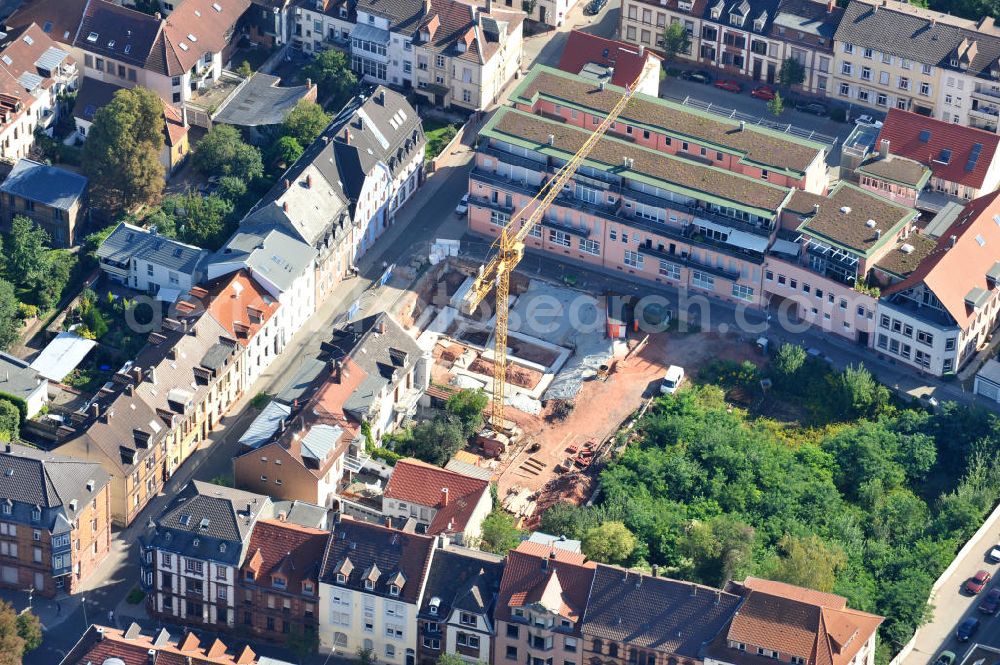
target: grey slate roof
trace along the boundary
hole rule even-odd
[[[297,500],[291,501],[272,501],[271,513],[276,517],[283,513],[285,521],[307,527],[319,529],[327,529],[330,517],[331,509]]]
[[[145,542],[147,546],[165,550],[193,558],[216,561],[237,566],[242,559],[242,549],[248,542],[253,526],[258,518],[270,516],[270,502],[267,496],[195,480],[188,484],[155,521],[155,532],[146,534]]]
[[[13,194],[44,205],[63,210],[68,210],[83,197],[89,181],[85,177],[64,169],[39,163],[25,158],[18,161],[6,179],[0,186],[0,193]]]
[[[975,29],[960,26],[957,19],[943,15],[937,20],[931,20],[932,12],[907,6],[903,12],[892,6],[879,7],[856,0],[850,0],[834,38],[861,47],[867,47],[921,63],[950,68],[950,56],[966,38],[977,43],[976,53],[966,72],[986,78],[1000,56],[1000,36]]]
[[[113,84],[89,77],[83,77],[80,81],[77,97],[73,109],[73,117],[92,123],[97,111],[112,101],[115,93],[122,88]]]
[[[360,422],[364,419],[380,391],[385,387],[394,384],[393,375],[403,376],[411,370],[422,355],[422,351],[413,338],[385,313],[379,313],[351,323],[335,331],[329,342],[323,346],[330,351],[333,361],[348,356],[368,374],[344,403],[344,410]]]
[[[130,263],[132,259],[141,259],[177,272],[193,275],[202,265],[210,253],[206,250],[171,239],[158,234],[153,230],[149,230],[129,224],[122,221],[99,247],[97,253],[98,258],[124,264]]]
[[[0,392],[16,396],[26,400],[47,380],[22,360],[13,356],[0,352]]]
[[[742,14],[746,17],[740,30],[752,33],[765,35],[769,33],[778,9],[779,0],[710,0],[706,3],[702,18],[721,25],[730,26],[730,13]],[[724,5],[721,14],[718,19],[712,18],[712,10],[720,1]],[[760,29],[755,28],[755,20],[764,15],[766,19]]]
[[[310,270],[317,253],[314,248],[293,237],[289,232],[276,226],[267,224],[241,224],[240,228],[234,233],[223,247],[209,258],[209,263],[219,263],[240,262],[248,266],[254,273],[271,282],[282,292],[290,289],[295,279]]]
[[[451,545],[436,551],[428,576],[422,604],[419,612],[421,617],[428,618],[436,617],[441,621],[445,621],[453,609],[484,615],[488,622],[492,622],[492,611],[498,595],[503,569],[503,557],[480,551]],[[434,614],[430,608],[435,604],[439,607]]]
[[[291,408],[272,399],[255,418],[239,440],[240,445],[255,449],[268,442],[279,429],[282,423],[290,417]]]
[[[280,124],[299,101],[303,99],[310,90],[307,86],[280,87],[280,77],[257,72],[229,98],[213,119],[214,122],[247,127],[254,127]]]
[[[782,27],[790,31],[799,31],[824,38],[829,48],[833,46],[832,40],[841,19],[843,10],[835,7],[832,12],[828,12],[826,3],[809,0],[781,0],[775,17],[773,21],[773,25]]]
[[[694,658],[698,657],[700,650],[718,634],[737,611],[741,601],[739,596],[696,584],[631,572],[598,563],[582,623],[582,633],[593,637],[628,643],[633,646]]]
[[[58,455],[25,446],[7,443],[0,450],[0,502],[11,501],[11,513],[3,518],[26,524],[31,524],[57,532],[68,530],[80,511],[93,499],[110,480],[109,475],[96,463]],[[41,509],[40,519],[32,520],[32,513],[36,507]],[[77,507],[75,511],[70,504],[75,501]]]
[[[361,591],[365,590],[364,577],[374,565],[379,573],[374,590],[366,592],[389,598],[394,598],[414,605],[419,596],[422,583],[430,565],[435,542],[434,538],[403,532],[364,522],[343,518],[334,527],[323,558],[320,575],[320,582]],[[400,573],[404,574],[405,582],[398,596],[394,597],[389,595],[389,581]],[[336,583],[336,572],[345,561],[349,561],[350,572],[345,583]]]

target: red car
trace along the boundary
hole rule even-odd
[[[989,582],[991,578],[990,573],[984,570],[980,570],[971,578],[967,580],[964,586],[965,591],[972,595],[980,593]]]
[[[714,83],[715,87],[728,91],[736,93],[742,92],[742,85],[736,81],[728,80],[719,80]]]
[[[751,96],[767,101],[773,100],[777,93],[770,85],[761,85],[754,88],[751,92]]]

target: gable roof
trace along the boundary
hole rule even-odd
[[[875,145],[881,145],[881,141],[889,140],[889,153],[914,160],[930,168],[934,177],[978,189],[983,186],[985,177],[996,156],[1000,138],[997,134],[974,128],[930,118],[913,112],[890,109]],[[947,163],[943,162],[942,155],[949,157]]]
[[[63,64],[75,62],[68,52],[60,47],[35,23],[31,23],[26,26],[8,32],[0,47],[2,55],[2,67],[6,69],[23,84],[26,90],[31,91],[38,86],[48,87],[54,83],[51,77],[54,70]]]
[[[5,26],[11,30],[26,27],[33,23],[41,27],[42,31],[56,41],[65,45],[72,45],[82,18],[88,0],[27,0],[6,19]]]
[[[8,176],[0,186],[0,192],[19,196],[37,203],[62,210],[68,210],[81,200],[86,191],[88,181],[86,177],[61,168],[39,163],[26,158],[18,161]]]
[[[931,290],[957,324],[964,329],[977,314],[977,310],[966,301],[973,289],[992,290],[987,276],[1000,258],[1000,192],[993,192],[969,202],[959,216],[938,240],[935,247],[907,278],[883,290],[883,295],[890,296],[923,283]]]
[[[435,538],[402,532],[385,527],[343,517],[333,528],[322,562],[321,577],[323,583],[354,589],[381,596],[395,598],[407,603],[414,604],[418,601],[431,560],[435,544]],[[390,582],[400,582],[397,576],[400,572],[405,579],[398,596],[391,596],[389,592]],[[364,583],[365,577],[376,577],[373,590],[366,590]],[[346,583],[337,583],[337,571],[346,572]]]
[[[575,622],[584,614],[590,589],[596,569],[596,564],[588,561],[583,555],[531,542],[523,542],[507,554],[495,615],[498,620],[510,621],[512,607],[522,607],[537,603],[545,605],[549,610]],[[579,623],[574,628],[575,633],[579,634]]]
[[[330,531],[305,527],[290,522],[270,519],[260,519],[254,526],[247,550],[247,557],[243,567],[254,571],[256,585],[267,588],[272,586],[271,576],[276,573],[284,577],[288,591],[299,592],[301,582],[311,580],[318,585],[319,569]]]
[[[628,43],[606,38],[574,29],[570,32],[560,58],[558,69],[578,75],[590,62],[604,67],[613,68],[610,82],[621,87],[632,84],[643,71],[649,59],[662,60],[659,56],[648,50],[641,54],[636,46]]]
[[[388,498],[436,508],[437,512],[428,529],[429,536],[441,533],[462,533],[482,496],[488,491],[490,481],[450,471],[415,459],[398,460],[386,485],[383,495]],[[444,497],[447,489],[447,503]]]
[[[831,8],[827,3],[810,0],[781,0],[772,24],[771,36],[793,44],[802,44],[828,51],[833,50],[833,38],[844,12],[843,8],[835,6]]]
[[[636,573],[598,563],[582,623],[582,632],[586,635],[687,657],[698,658],[704,645],[716,637],[737,610],[741,599],[737,595],[693,583]]]
[[[311,270],[313,261],[318,254],[316,249],[294,237],[289,231],[272,224],[241,223],[240,228],[229,238],[224,246],[209,258],[208,264],[241,263],[250,269],[255,276],[265,279],[274,285],[279,291],[284,292],[291,288],[298,277]]]
[[[141,69],[147,68],[147,61],[151,61],[151,54],[160,36],[162,21],[153,16],[104,0],[90,0],[86,5],[72,44],[79,49],[97,55],[115,59]],[[167,73],[164,67],[151,68],[163,74]]]
[[[98,248],[96,253],[98,258],[124,264],[130,263],[132,259],[141,259],[170,270],[192,275],[199,269],[209,255],[208,251],[158,234],[154,229],[147,229],[129,224],[121,221],[112,232]]]
[[[445,622],[453,609],[483,615],[490,622],[497,597],[503,569],[503,557],[471,549],[450,545],[436,551],[428,576],[423,601],[420,612],[423,616],[436,616]]]
[[[40,374],[25,361],[21,359],[0,351],[0,392],[17,397],[26,401],[35,393],[40,390],[46,390],[47,379]],[[33,417],[34,414],[29,413],[27,417]]]
[[[251,5],[250,0],[184,0],[166,17],[162,30],[168,73],[172,75],[182,74],[196,65],[205,53],[221,53],[225,48],[236,23]]]
[[[206,312],[217,320],[235,342],[245,347],[249,345],[256,335],[276,313],[282,304],[273,297],[245,270],[238,270],[217,280],[206,289],[194,289],[191,295],[200,300],[203,306],[208,298]]]
[[[0,499],[11,502],[11,513],[3,518],[45,527],[50,530],[68,530],[78,515],[108,483],[111,477],[97,463],[59,455],[18,444],[4,443],[0,449]],[[39,520],[32,519],[31,514],[36,509],[42,510]]]
[[[745,598],[727,629],[708,647],[707,654],[725,661],[749,664],[771,662],[770,658],[755,655],[754,646],[805,659],[808,665],[845,665],[850,662],[880,625],[884,618],[847,608],[845,598],[781,583],[748,577],[743,584],[733,584],[731,589]],[[728,642],[747,644],[745,653],[729,647]]]

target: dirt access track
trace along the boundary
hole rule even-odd
[[[585,383],[574,401],[575,407],[563,421],[546,421],[552,405],[548,405],[539,416],[528,415],[507,406],[504,416],[517,422],[525,434],[515,454],[498,471],[498,491],[502,498],[513,487],[539,491],[551,480],[560,476],[553,468],[570,456],[566,449],[570,446],[579,446],[592,438],[600,442],[613,435],[624,421],[649,397],[658,393],[660,381],[668,365],[675,364],[683,367],[689,376],[696,375],[702,365],[711,359],[760,360],[752,345],[733,335],[721,335],[714,333],[697,333],[689,334],[663,333],[650,336],[648,343],[638,352],[623,360],[619,359],[607,381],[592,380]],[[584,475],[567,493],[563,500],[579,501],[587,497],[592,479]],[[540,508],[555,501],[556,497],[544,497],[539,500]],[[538,451],[529,454],[526,447],[533,442],[541,444]],[[638,340],[629,340],[630,349],[638,345]]]

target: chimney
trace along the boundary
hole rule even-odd
[[[489,16],[492,12],[492,0],[486,0],[485,9],[485,13]]]
[[[828,14],[833,12],[833,11],[836,7],[836,0],[828,0],[826,10]]]
[[[888,157],[889,153],[890,145],[890,141],[887,139],[881,139],[879,147],[879,154],[880,158],[884,159]]]
[[[554,144],[554,134],[548,134],[548,145],[553,146]]]
[[[721,602],[721,590],[716,590],[715,593],[715,605],[719,605]]]
[[[155,665],[156,661],[157,651],[154,649],[149,649],[147,653],[147,665]]]
[[[386,333],[385,320],[380,318],[377,324],[377,332],[380,334],[384,334]]]
[[[96,418],[100,416],[100,404],[95,400],[91,405],[90,409],[91,411],[91,415]],[[954,238],[954,236],[951,237]]]
[[[350,145],[350,134],[349,129],[345,129],[344,132],[344,142],[349,145]]]
[[[150,367],[148,374],[149,380],[152,384],[156,385],[156,374],[155,367]]]
[[[432,9],[431,4],[431,0],[424,0],[423,3],[423,13],[424,15],[428,15],[430,14]]]
[[[311,78],[307,78],[306,81],[306,86],[307,90],[311,90],[312,88],[312,83]]]
[[[381,89],[376,97],[376,101],[379,105],[384,106],[385,104],[385,91]]]
[[[133,396],[134,388],[132,384],[127,384],[125,388],[125,394],[130,397]]]
[[[882,233],[881,229],[876,229],[876,240],[879,240],[881,237],[881,233]]]
[[[653,563],[651,573],[654,578],[658,576],[658,565],[654,564]]]
[[[441,488],[441,505],[444,507],[448,506],[449,500],[449,492],[448,488]]]
[[[143,373],[141,368],[137,366],[133,366],[133,373],[136,385],[141,384],[142,380]]]
[[[154,13],[154,16],[157,21],[158,21],[162,20],[162,16],[161,12],[158,11]]]
[[[282,210],[286,213],[288,213],[289,207],[288,202],[286,201],[282,203]]]
[[[813,212],[814,214],[818,214],[820,209],[820,204],[817,203],[813,205]]]
[[[606,82],[607,81],[601,80],[599,84],[599,87],[601,91],[604,91],[606,88]]]
[[[286,190],[290,188],[291,184],[291,183],[290,179],[286,178],[284,181],[284,187]]]
[[[104,629],[101,627],[96,627],[97,637],[97,641],[99,642],[103,641],[105,637],[104,633]]]
[[[951,235],[950,238],[950,243],[949,247],[953,247],[956,245],[957,241],[957,236],[955,235]]]
[[[641,44],[639,46],[639,54],[640,58],[644,57],[645,46]]]
[[[697,595],[697,584],[692,583],[691,586],[691,596],[694,597]]]
[[[741,131],[741,132],[745,130],[745,121],[741,120],[739,122],[739,131]]]

